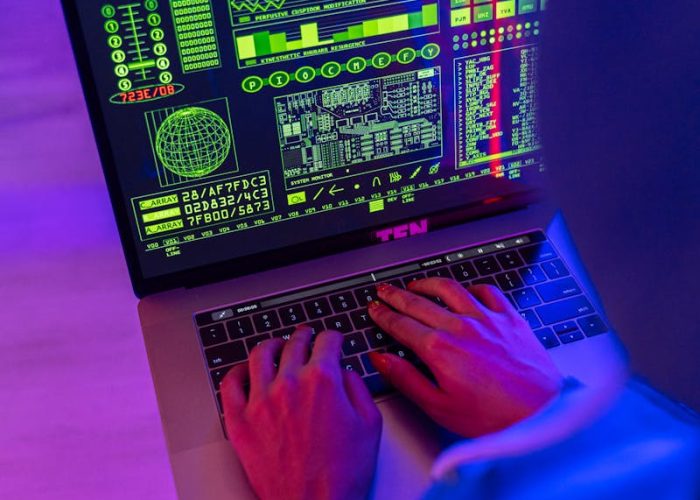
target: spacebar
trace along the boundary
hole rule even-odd
[[[595,312],[589,301],[583,296],[576,297],[539,307],[535,309],[543,324],[549,325],[567,320],[584,315],[591,314]]]

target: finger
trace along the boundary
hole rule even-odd
[[[368,389],[358,374],[352,371],[343,371],[343,378],[345,390],[351,404],[359,414],[368,419],[379,417],[379,412],[375,403]]]
[[[484,306],[470,293],[460,284],[452,279],[440,278],[435,277],[411,282],[408,285],[408,289],[413,292],[425,295],[438,297],[448,306],[450,310],[458,314],[466,315],[476,317],[484,316]]]
[[[371,361],[380,374],[399,391],[406,396],[423,409],[428,409],[434,406],[434,402],[440,395],[440,390],[429,380],[422,374],[418,370],[415,366],[403,359],[392,354],[382,354],[372,351],[369,355]]]
[[[410,348],[420,356],[424,350],[423,346],[426,336],[432,332],[432,329],[419,322],[405,315],[396,312],[379,302],[373,302],[368,306],[369,313],[374,322],[379,326],[381,330],[389,334],[400,343]]]
[[[308,361],[309,355],[309,346],[312,334],[312,329],[305,326],[300,326],[286,343],[282,352],[278,374],[290,374],[297,371]]]
[[[284,342],[280,339],[271,339],[263,342],[253,349],[249,357],[250,385],[250,400],[258,398],[264,394],[276,376],[275,362],[283,348]]]
[[[425,325],[435,328],[448,329],[456,327],[459,320],[453,313],[444,309],[427,299],[415,294],[387,284],[381,284],[377,288],[379,298],[398,311],[419,321]]]
[[[469,287],[468,291],[475,297],[485,306],[493,312],[503,313],[513,309],[512,305],[497,286],[481,284]]]
[[[316,339],[312,354],[309,363],[312,363],[336,366],[340,369],[341,348],[343,341],[343,336],[339,332],[333,331],[323,331]]]
[[[242,363],[231,368],[225,376],[221,384],[221,394],[223,409],[225,415],[230,415],[234,418],[244,410],[247,403],[246,391],[245,388],[249,381],[249,370],[248,363]]]

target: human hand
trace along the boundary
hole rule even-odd
[[[501,430],[531,415],[541,408],[559,392],[562,381],[561,375],[527,324],[498,289],[487,285],[472,286],[467,290],[455,281],[442,278],[430,278],[410,283],[407,291],[385,284],[377,286],[379,298],[392,308],[378,302],[370,304],[370,316],[381,329],[412,350],[430,369],[435,377],[435,384],[410,363],[396,355],[372,353],[369,357],[382,376],[427,413],[435,421],[449,430],[463,436],[474,437]],[[423,296],[439,297],[450,309],[444,309]]]
[[[248,363],[232,368],[222,383],[222,399],[228,436],[242,464],[253,489],[261,499],[357,499],[366,497],[375,471],[381,428],[381,416],[367,389],[358,374],[340,369],[340,355],[343,338],[338,332],[324,332],[319,335],[309,360],[309,347],[312,331],[308,328],[299,328],[286,344],[280,339],[268,340],[252,350]],[[245,384],[250,381],[250,395],[246,397]],[[275,368],[275,362],[279,358],[279,368]]]

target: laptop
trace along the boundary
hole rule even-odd
[[[252,495],[223,428],[218,386],[228,369],[246,360],[251,349],[269,337],[288,338],[297,323],[344,333],[342,368],[361,374],[385,418],[373,498],[415,498],[429,485],[431,462],[453,439],[387,386],[367,359],[369,350],[387,350],[417,363],[415,355],[378,329],[367,316],[367,303],[376,297],[375,284],[387,281],[399,286],[428,276],[452,277],[466,286],[484,282],[499,287],[529,323],[562,372],[592,384],[603,382],[606,363],[618,352],[603,312],[579,270],[566,239],[547,231],[556,209],[542,201],[545,168],[537,122],[537,64],[545,0],[360,0],[354,1],[286,0],[62,0],[100,156],[135,294],[140,298],[139,313],[178,495],[183,498],[246,498]]]

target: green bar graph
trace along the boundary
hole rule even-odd
[[[258,32],[253,35],[255,50],[256,54],[271,53],[270,40],[270,31],[265,31],[263,32]]]
[[[270,36],[270,49],[272,53],[276,53],[285,52],[287,49],[287,37],[286,33],[275,33]],[[255,57],[254,55],[251,57]]]
[[[300,25],[300,39],[289,41],[289,34],[284,32],[274,33],[264,31],[236,37],[236,41],[239,59],[244,60],[298,50],[309,49],[326,45],[409,31],[438,25],[438,4],[423,5],[420,11],[365,20],[361,23],[348,26],[346,30],[335,33],[326,39],[320,39],[318,22],[311,22]]]
[[[353,40],[365,38],[365,35],[363,25],[351,25],[348,29],[348,39]]]

